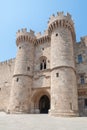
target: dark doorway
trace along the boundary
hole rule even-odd
[[[48,111],[50,108],[50,102],[49,98],[45,95],[41,97],[39,103],[39,104],[40,113],[48,113]]]

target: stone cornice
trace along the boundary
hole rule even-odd
[[[50,70],[52,71],[63,68],[72,69],[75,73],[76,76],[76,72],[75,68],[74,68],[70,66],[57,66],[59,67],[54,67]]]
[[[26,76],[32,78],[34,77],[32,75],[22,74],[14,74],[13,77],[22,76]]]
[[[28,32],[26,28],[19,30],[18,31],[16,34],[17,34],[16,39],[17,46],[22,42],[29,42],[34,44],[35,45],[40,44],[45,42],[49,42],[51,39],[51,34],[54,29],[61,27],[69,29],[71,33],[73,41],[75,42],[76,41],[76,37],[74,29],[74,24],[72,18],[71,20],[71,16],[68,12],[67,15],[63,15],[65,14],[63,12],[59,12],[58,11],[57,16],[53,15],[50,17],[48,24],[48,29],[43,33],[45,34],[37,33],[35,36],[34,31],[30,30],[30,32]]]

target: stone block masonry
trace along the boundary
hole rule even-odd
[[[68,12],[66,15],[62,12],[58,12],[57,15],[52,15],[49,19],[48,23],[48,27],[44,33],[44,34],[39,33],[35,35],[34,31],[31,29],[29,33],[26,28],[20,30],[16,33],[16,37],[17,53],[16,58],[11,60],[0,63],[0,110],[9,113],[19,114],[26,113],[48,113],[53,116],[77,116],[81,115],[82,116],[87,115],[87,36],[81,38],[80,43],[76,42],[76,37],[74,25],[71,15]]]

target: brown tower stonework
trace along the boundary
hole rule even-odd
[[[73,21],[72,22],[71,17],[68,13],[67,16],[63,16],[65,15],[61,12],[62,13],[58,13],[57,16],[52,16],[49,21],[48,28],[49,33],[51,36],[51,108],[50,113],[51,115],[60,116],[77,116],[78,114],[78,105],[77,98],[78,100],[77,91],[76,73],[74,58],[74,51],[73,49],[74,45],[73,45],[75,41],[75,35]]]
[[[28,112],[29,114],[31,107],[31,89],[32,85],[33,69],[34,53],[34,45],[33,43],[35,38],[34,33],[33,31],[27,32],[27,30],[26,29],[22,29],[17,32],[17,38],[16,42],[17,44],[18,50],[15,63],[14,73],[12,81],[12,85],[10,101],[9,105],[9,109],[10,113],[26,113]]]

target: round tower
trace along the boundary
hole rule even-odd
[[[49,21],[48,24],[48,30],[49,34],[51,37],[51,105],[50,114],[56,116],[78,116],[78,102],[77,89],[76,74],[74,57],[74,53],[73,46],[75,41],[75,37],[74,24],[71,18],[70,14],[64,15],[63,12],[59,12],[61,13],[57,13],[57,16],[51,16]]]
[[[12,84],[10,100],[8,111],[8,112],[13,113],[28,113],[30,112],[31,104],[31,89],[32,85],[33,69],[34,49],[34,45],[33,43],[35,39],[34,33],[31,29],[28,33],[26,29],[22,29],[17,32],[17,36],[16,43],[18,48],[17,55],[15,61],[14,76],[13,74]]]

